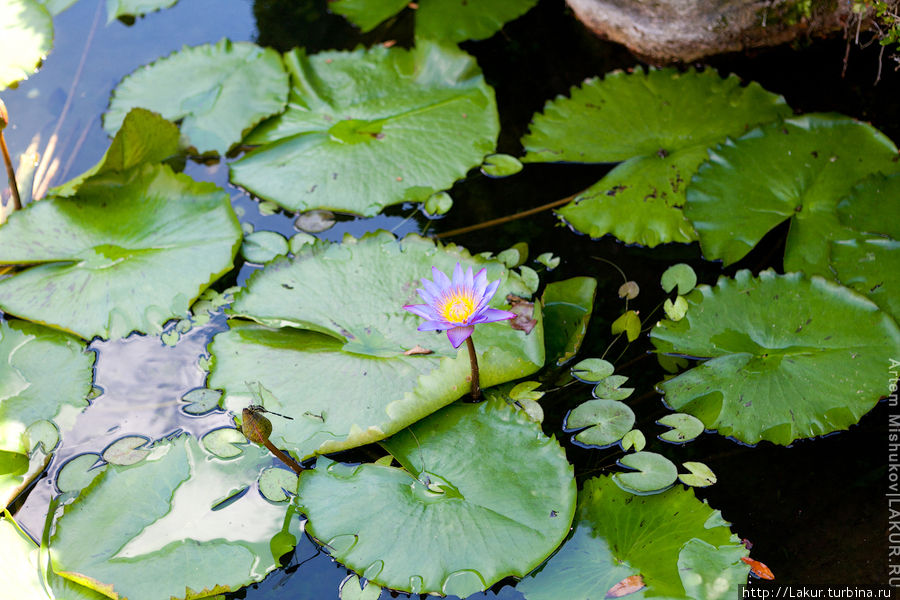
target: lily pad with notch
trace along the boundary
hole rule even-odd
[[[900,355],[900,330],[894,321],[869,300],[847,288],[814,275],[810,280],[798,273],[780,275],[765,270],[756,278],[747,270],[737,272],[734,279],[721,277],[716,287],[700,286],[686,297],[690,307],[683,321],[660,321],[650,334],[657,352],[690,357],[703,361],[699,365],[659,384],[669,407],[698,417],[706,428],[750,444],[765,440],[785,446],[797,439],[817,436],[847,428],[858,421],[885,394],[883,357]]]
[[[109,465],[58,517],[50,544],[52,570],[60,575],[109,595],[138,600],[156,600],[161,597],[194,598],[234,590],[261,579],[278,565],[270,549],[270,540],[281,531],[286,506],[267,502],[254,488],[261,471],[272,463],[268,451],[248,444],[240,456],[227,460],[215,458],[202,449],[194,438],[184,435],[173,440],[156,443],[143,461],[129,466]],[[91,540],[91,552],[84,552],[85,540]],[[141,571],[141,578],[133,577],[136,569]]]
[[[320,243],[303,246],[294,258],[278,258],[250,277],[246,289],[237,294],[230,310],[230,329],[215,336],[210,348],[214,359],[208,386],[225,390],[222,406],[238,414],[248,404],[258,404],[247,382],[257,382],[272,393],[264,407],[294,418],[290,420],[273,419],[272,443],[300,458],[345,449],[381,440],[470,392],[470,364],[466,348],[453,349],[444,333],[416,331],[422,321],[401,307],[420,302],[415,291],[434,266],[449,274],[457,262],[476,271],[486,267],[489,280],[501,280],[491,306],[501,308],[508,294],[526,298],[529,294],[520,277],[497,262],[470,256],[462,247],[444,246],[414,235],[400,240],[383,231],[339,244]],[[528,334],[512,328],[507,321],[478,325],[473,335],[483,388],[524,377],[538,370],[545,358],[539,304],[534,308],[535,328]]]
[[[789,116],[790,110],[781,97],[766,91],[756,83],[743,85],[737,76],[722,78],[713,70],[680,72],[674,69],[635,69],[633,73],[618,71],[607,74],[604,79],[589,79],[582,86],[572,88],[570,98],[560,97],[547,103],[542,113],[533,118],[529,134],[522,139],[526,152],[523,162],[558,162],[603,163],[624,161],[599,181],[558,211],[559,216],[577,230],[597,239],[608,232],[624,242],[653,246],[669,242],[690,242],[696,239],[696,232],[681,210],[690,179],[707,157],[707,149],[731,136],[739,135],[756,125]]]
[[[49,198],[16,211],[0,230],[0,263],[29,266],[0,281],[0,308],[6,312],[85,337],[123,338],[133,331],[158,334],[167,320],[186,315],[193,300],[214,281],[231,269],[242,235],[227,194],[211,183],[195,181],[164,166],[146,165],[123,172],[108,172],[94,177],[83,183],[72,198]]]
[[[623,489],[630,492],[640,494],[657,493],[670,487],[676,480],[678,475],[676,466],[668,459],[657,453],[646,451],[641,451],[627,454],[618,461],[620,465],[637,471],[612,474],[612,480]]]
[[[575,485],[572,469],[558,443],[541,433],[539,426],[503,402],[490,399],[478,404],[456,403],[382,442],[403,468],[366,464],[353,467],[320,458],[315,469],[301,475],[298,500],[309,519],[306,531],[326,545],[333,558],[379,585],[413,593],[452,594],[463,597],[483,590],[506,576],[523,576],[551,554],[568,533],[575,506]],[[415,544],[383,544],[399,530],[417,539]]]
[[[351,51],[327,51],[307,56],[301,48],[288,52],[284,58],[293,83],[286,112],[261,124],[247,138],[244,143],[262,145],[231,165],[231,180],[258,196],[275,202],[290,211],[305,211],[319,208],[370,216],[389,205],[405,202],[424,202],[435,193],[449,188],[495,148],[499,126],[493,90],[486,84],[474,59],[460,50],[420,41],[414,49],[376,47]]]
[[[627,577],[641,574],[645,587],[626,598],[669,598],[673,599],[722,598],[726,596],[694,595],[711,577],[727,595],[746,582],[750,568],[739,559],[748,553],[718,512],[695,497],[693,491],[677,487],[656,495],[636,496],[619,488],[609,477],[589,479],[579,494],[575,530],[572,536],[539,572],[522,580],[517,586],[527,600],[591,600],[605,597],[609,590]],[[719,569],[713,573],[704,566],[713,561]],[[698,543],[703,545],[703,552],[695,552]]]
[[[545,324],[545,336],[548,360],[552,360],[559,367],[574,358],[581,346],[591,317],[597,288],[597,280],[590,277],[576,277],[570,279],[550,283],[545,287],[541,300]]]
[[[608,446],[617,442],[632,429],[636,418],[630,407],[623,403],[615,400],[595,399],[584,402],[567,414],[564,421],[564,429],[568,431],[584,429],[574,436],[574,440],[586,445],[600,447]]]

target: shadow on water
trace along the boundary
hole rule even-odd
[[[887,572],[885,465],[888,408],[882,403],[849,431],[783,448],[763,444],[751,449],[710,433],[678,450],[680,460],[702,459],[719,475],[718,484],[697,492],[734,524],[734,530],[754,543],[754,554],[774,569],[779,584],[884,583]],[[138,20],[133,26],[94,24],[102,0],[82,0],[56,19],[56,47],[39,74],[3,95],[13,121],[6,133],[13,155],[23,152],[35,134],[44,142],[57,133],[58,183],[94,165],[109,144],[99,122],[114,84],[134,69],[182,47],[221,40],[252,40],[284,50],[303,43],[313,50],[393,40],[409,45],[412,25],[409,12],[361,37],[340,18],[323,13],[324,0],[191,0]],[[97,352],[96,383],[104,392],[62,437],[61,447],[47,475],[36,484],[17,515],[32,534],[40,534],[56,471],[67,458],[86,452],[100,452],[115,439],[130,434],[159,438],[181,429],[197,435],[231,422],[224,412],[197,418],[180,411],[180,397],[205,383],[197,362],[212,335],[226,327],[223,316],[185,335],[173,349],[156,337],[134,336],[118,342],[94,342],[90,347]],[[573,19],[561,0],[546,0],[489,40],[467,43],[497,94],[502,124],[499,151],[516,155],[533,112],[586,77],[640,64],[621,47],[598,40]],[[702,261],[697,245],[671,245],[651,250],[626,246],[610,238],[593,241],[568,230],[549,212],[452,238],[474,252],[498,251],[520,241],[528,241],[532,256],[549,251],[562,257],[560,268],[541,274],[547,282],[589,274],[601,283],[583,357],[599,355],[609,343],[609,324],[622,308],[615,292],[622,281],[617,272],[596,257],[616,262],[643,289],[636,306],[647,317],[662,299],[658,276],[674,261],[690,262],[704,283],[714,284],[722,265]],[[797,111],[837,111],[871,122],[895,140],[900,140],[900,77],[886,64],[879,86],[873,87],[878,49],[852,50],[847,78],[840,78],[845,42],[835,39],[806,46],[715,58],[709,63],[723,73],[734,72],[784,96]],[[456,206],[446,218],[430,222],[413,206],[392,207],[374,219],[344,219],[319,236],[332,241],[384,227],[401,235],[421,231],[436,234],[545,204],[583,190],[609,170],[609,165],[529,165],[519,175],[495,181],[474,171],[451,189]],[[334,598],[347,572],[308,540],[301,540],[286,566],[261,583],[227,597],[254,600]],[[663,375],[654,358],[645,356],[650,342],[644,337],[624,351],[621,342],[609,351],[637,386],[634,405],[641,429],[658,434],[654,421],[667,412],[653,386]],[[560,430],[565,412],[589,396],[589,388],[575,384],[545,398],[545,431],[562,439],[580,480],[610,471],[621,452],[589,450],[573,445]],[[189,163],[186,171],[196,179],[213,181],[229,191],[244,223],[290,236],[297,231],[292,214],[261,215],[256,201],[227,182],[227,166]],[[732,268],[779,269],[786,226],[773,231],[753,253]],[[475,596],[510,600],[523,596],[505,581],[489,593]],[[244,264],[236,278],[238,285],[257,267]],[[83,68],[79,68],[87,39],[91,39]],[[651,439],[651,449],[664,443]]]

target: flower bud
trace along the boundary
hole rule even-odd
[[[5,104],[1,98],[0,101],[0,132],[7,126],[9,119],[7,110]]]
[[[242,412],[242,424],[241,429],[246,438],[255,443],[262,445],[267,441],[272,431],[272,425],[270,421],[258,411],[252,410],[249,408],[244,408]]]

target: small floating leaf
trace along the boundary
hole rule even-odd
[[[56,487],[61,492],[76,492],[86,487],[101,473],[106,469],[107,465],[103,463],[100,454],[86,453],[70,458],[60,469],[57,474]]]
[[[686,485],[694,487],[705,487],[714,484],[717,480],[716,476],[708,466],[702,462],[683,462],[683,466],[689,470],[690,474],[678,474],[679,480]]]
[[[641,327],[641,322],[635,310],[629,310],[616,319],[611,326],[611,331],[614,336],[622,333],[626,333],[628,341],[632,342],[639,336]]]
[[[532,294],[537,292],[540,284],[540,279],[536,271],[524,265],[519,267],[519,272],[524,283]]]
[[[633,281],[628,281],[621,285],[618,290],[618,297],[630,300],[636,298],[639,294],[640,289],[637,283]]]
[[[306,233],[320,233],[329,229],[334,226],[336,222],[334,213],[327,210],[309,210],[299,215],[295,221],[295,227]]]
[[[446,192],[438,192],[428,197],[424,204],[424,209],[427,214],[431,216],[436,216],[443,215],[450,211],[453,205],[453,198]]]
[[[536,381],[526,381],[516,385],[510,390],[509,395],[510,399],[517,401],[524,400],[538,401],[546,393],[534,391],[540,387],[541,383]]]
[[[221,390],[214,390],[206,388],[197,388],[184,395],[181,400],[189,404],[181,409],[187,413],[193,415],[201,415],[216,409],[222,396]]]
[[[883,385],[878,383],[884,357],[900,355],[900,330],[891,318],[871,302],[851,290],[817,277],[807,279],[800,273],[781,275],[765,270],[756,279],[747,270],[737,272],[734,279],[721,278],[716,287],[700,286],[686,297],[690,307],[685,318],[679,322],[663,321],[655,326],[650,337],[658,352],[700,358],[701,364],[659,384],[669,407],[698,417],[706,428],[751,444],[764,439],[783,446],[801,438],[817,436],[844,429],[857,422],[886,393]]]
[[[378,600],[381,594],[381,587],[368,581],[363,584],[357,575],[351,574],[340,584],[339,591],[340,600]]]
[[[552,270],[558,267],[561,261],[560,257],[554,256],[551,252],[547,252],[541,254],[537,256],[535,260],[546,267],[548,271]]]
[[[690,414],[682,413],[672,413],[660,418],[656,423],[673,428],[661,434],[660,438],[666,441],[677,443],[683,443],[694,439],[704,432],[704,425],[700,420]]]
[[[697,277],[692,267],[684,263],[679,263],[668,268],[661,277],[661,285],[664,291],[668,293],[677,287],[677,291],[678,295],[685,295],[697,286]]]
[[[582,360],[572,367],[571,371],[573,376],[580,381],[587,383],[598,383],[613,374],[614,370],[614,366],[610,363],[602,359],[591,358]]]
[[[211,454],[221,458],[230,458],[238,456],[244,452],[244,448],[247,444],[247,440],[242,432],[232,427],[226,427],[212,430],[200,439],[204,449]]]
[[[519,266],[526,262],[528,257],[528,246],[525,242],[520,242],[506,250],[502,251],[497,254],[496,259],[501,262],[509,268],[514,268]]]
[[[646,444],[646,440],[644,435],[640,430],[634,429],[624,435],[621,441],[621,445],[623,450],[627,451],[633,448],[635,452],[639,452],[643,450]]]
[[[683,296],[678,296],[674,302],[668,298],[664,301],[663,308],[667,318],[673,321],[678,321],[684,318],[688,308],[688,304]]]
[[[749,565],[753,574],[762,579],[771,580],[775,579],[773,572],[762,562],[746,557],[742,557],[741,560],[748,565]]]
[[[129,465],[137,463],[144,459],[151,451],[142,447],[149,443],[149,439],[143,436],[127,436],[117,440],[108,446],[102,453],[102,459],[111,464],[120,465]]]
[[[586,401],[568,413],[565,419],[564,426],[566,430],[575,430],[590,427],[576,435],[574,439],[584,444],[596,446],[606,446],[618,442],[634,426],[635,416],[632,410],[624,403],[612,400],[595,399]]]
[[[740,545],[733,545],[716,547],[700,539],[690,539],[682,548],[678,558],[678,568],[686,594],[689,598],[711,600],[724,600],[733,594],[738,584],[743,584],[747,577],[746,565],[742,562],[747,550]]]
[[[620,460],[619,465],[634,469],[639,472],[617,473],[611,476],[614,482],[625,490],[637,493],[650,493],[665,489],[672,485],[678,477],[677,468],[672,462],[660,454],[644,451],[624,455]]]
[[[159,113],[169,121],[181,121],[181,131],[201,153],[211,151],[224,155],[230,147],[239,142],[246,132],[265,117],[283,111],[288,93],[288,80],[277,51],[247,42],[234,42],[224,39],[217,43],[185,48],[140,69],[125,77],[113,91],[109,108],[103,117],[104,129],[111,134],[116,133],[130,109],[140,106]],[[174,89],[178,89],[177,95],[170,92]]]
[[[301,232],[294,235],[288,240],[289,250],[292,254],[297,255],[302,249],[306,245],[314,244],[318,239],[306,232]]]
[[[523,167],[522,163],[515,157],[505,154],[493,154],[486,156],[480,170],[487,176],[496,178],[507,177],[515,174],[521,171]]]
[[[629,397],[633,392],[634,388],[622,388],[621,386],[627,381],[627,377],[619,375],[612,375],[597,383],[592,392],[593,396],[597,398],[612,400],[623,400]]]
[[[298,478],[297,474],[290,470],[272,467],[263,471],[259,479],[259,488],[264,497],[273,502],[281,502],[288,499],[287,492],[295,496],[298,484]]]
[[[276,232],[270,231],[257,231],[245,236],[241,247],[241,254],[248,262],[262,264],[269,262],[278,256],[287,254],[289,250],[288,242],[285,237]]]

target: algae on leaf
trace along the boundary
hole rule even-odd
[[[891,317],[858,293],[817,276],[807,279],[800,273],[781,275],[766,270],[756,279],[746,270],[738,272],[733,280],[722,276],[715,288],[700,285],[686,297],[690,307],[685,318],[677,322],[663,320],[652,329],[651,339],[658,352],[703,360],[699,365],[659,384],[668,406],[699,418],[707,428],[750,444],[765,440],[784,445],[802,439],[845,429],[854,424],[887,393],[884,378],[888,357],[900,354],[900,330]]]
[[[260,580],[278,564],[270,548],[270,540],[281,532],[287,506],[266,501],[255,487],[261,472],[271,464],[271,457],[265,449],[246,444],[241,455],[225,461],[207,453],[194,438],[185,435],[170,441],[157,442],[143,461],[127,466],[109,465],[71,504],[67,505],[50,540],[51,566],[56,573],[109,595],[132,600],[157,600],[161,598],[196,598],[234,590]],[[92,552],[83,550],[89,542]]]
[[[828,265],[830,241],[842,239],[846,232],[836,213],[838,202],[864,177],[879,172],[886,174],[898,172],[897,148],[888,138],[871,126],[841,115],[809,114],[757,129],[734,141],[730,140],[710,151],[710,161],[700,168],[690,185],[684,211],[697,230],[704,255],[708,260],[722,259],[728,265],[740,260],[773,228],[790,219],[784,259],[784,270],[833,277]]]
[[[316,469],[302,474],[297,496],[302,510],[309,518],[306,531],[328,547],[333,558],[379,585],[410,592],[448,594],[464,597],[483,590],[506,576],[523,576],[545,559],[566,537],[574,513],[576,488],[571,466],[558,442],[543,435],[539,426],[501,400],[490,399],[478,404],[455,403],[381,442],[403,468],[366,464],[354,467],[319,459]],[[395,539],[398,531],[412,540],[408,543],[385,544],[385,540]]]
[[[217,43],[184,48],[126,76],[113,91],[109,108],[103,117],[104,128],[110,135],[118,131],[126,115],[132,108],[141,107],[160,113],[166,120],[181,121],[181,131],[201,153],[213,151],[223,155],[248,131],[263,119],[284,109],[288,92],[288,79],[277,51],[247,42],[234,42],[224,39]]]
[[[244,142],[262,145],[231,165],[231,181],[289,210],[304,211],[321,208],[369,216],[376,214],[385,206],[405,202],[423,202],[438,191],[445,190],[494,150],[500,126],[493,91],[486,83],[473,57],[458,49],[421,41],[414,49],[376,47],[351,51],[329,51],[307,56],[301,48],[284,55],[292,84],[287,111],[259,125]]]
[[[602,80],[594,78],[572,89],[570,98],[560,97],[547,103],[543,112],[533,118],[530,132],[521,140],[527,153],[522,162],[624,162],[557,212],[563,219],[577,230],[596,238],[609,233],[625,242],[653,246],[668,242],[692,242],[697,234],[681,210],[685,200],[685,191],[694,173],[707,156],[707,149],[729,136],[740,135],[755,125],[791,115],[782,97],[767,92],[756,83],[743,86],[735,75],[722,80],[714,70],[679,72],[674,69],[637,70],[633,73],[611,72]]]
[[[164,166],[145,165],[125,172],[108,172],[85,181],[73,198],[50,198],[15,212],[0,230],[0,264],[21,264],[29,267],[0,281],[0,308],[6,312],[85,337],[123,338],[133,331],[157,333],[168,319],[186,315],[192,301],[217,278],[230,270],[242,236],[227,194],[209,182],[197,182]]]
[[[210,347],[213,360],[208,387],[226,390],[222,406],[238,414],[248,404],[259,404],[251,389],[256,382],[272,393],[265,403],[266,408],[294,417],[290,420],[277,423],[271,437],[274,444],[301,457],[341,450],[377,441],[430,414],[469,392],[470,361],[465,347],[455,351],[444,335],[416,330],[421,320],[401,307],[418,301],[416,289],[431,273],[431,266],[451,273],[456,263],[488,270],[488,280],[502,280],[491,307],[503,308],[507,293],[527,298],[529,293],[520,277],[499,263],[476,257],[453,245],[444,247],[415,235],[399,240],[384,231],[336,244],[318,243],[301,247],[296,258],[277,258],[251,277],[245,290],[237,294],[229,314],[256,322],[231,320],[229,330],[216,335]],[[474,334],[483,388],[526,376],[538,370],[545,361],[540,310],[535,306],[536,328],[529,334],[514,329],[506,322],[477,325]]]

